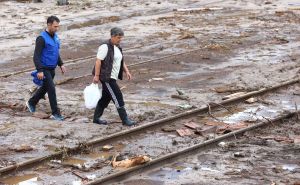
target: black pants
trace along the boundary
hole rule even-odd
[[[100,100],[99,100],[95,110],[94,116],[94,120],[96,120],[101,117],[105,108],[107,107],[111,100],[113,101],[117,109],[118,108],[125,106],[122,93],[118,85],[114,79],[112,79],[108,82],[101,82],[102,84],[102,96]]]
[[[57,104],[56,94],[55,85],[53,80],[55,75],[55,69],[51,70],[43,70],[43,71],[45,78],[43,81],[43,85],[38,89],[30,99],[29,102],[32,105],[36,105],[39,101],[42,97],[43,98],[46,93],[48,93],[48,96],[52,112],[52,114],[60,114]]]

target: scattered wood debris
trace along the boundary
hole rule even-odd
[[[209,121],[204,123],[205,125],[214,126],[223,126],[228,125],[226,123],[222,122],[213,121]]]
[[[248,93],[244,92],[236,92],[238,93],[231,94],[223,97],[222,100],[225,100],[239,97],[244,95]]]
[[[150,81],[148,82],[157,81],[163,81],[165,79],[161,78],[152,78],[148,80]]]
[[[194,122],[187,122],[189,123],[185,123],[184,125],[189,128],[194,129],[196,129],[200,126]]]
[[[243,122],[235,124],[226,124],[226,125],[221,127],[217,129],[217,133],[224,134],[237,130],[244,128],[245,128],[249,125],[247,123]]]
[[[171,95],[171,99],[172,98],[183,100],[189,100],[189,97],[185,95]]]
[[[111,165],[115,168],[119,167],[124,168],[129,168],[134,166],[141,165],[150,161],[152,160],[147,156],[142,156],[132,157],[132,158],[119,161],[116,161],[117,156],[114,156]]]
[[[212,50],[228,50],[230,49],[226,46],[220,44],[214,43],[212,44],[210,44],[204,47],[205,48]]]
[[[87,180],[89,179],[85,176],[76,171],[73,171],[71,172],[82,180]]]
[[[177,132],[181,137],[185,136],[189,136],[193,134],[193,133],[190,129],[186,128],[182,128],[180,129],[175,130],[177,131]]]
[[[19,146],[15,146],[12,148],[8,148],[11,150],[17,152],[23,152],[32,151],[34,148],[31,146],[24,144],[23,144]]]
[[[294,139],[288,138],[290,137],[278,136],[266,136],[264,137],[260,137],[261,139],[272,140],[279,142],[288,143],[294,143]]]
[[[212,133],[215,134],[217,130],[218,126],[208,126],[201,128],[197,128],[195,132],[195,134],[202,135],[200,136],[205,136]]]
[[[251,98],[250,98],[244,101],[247,103],[250,104],[257,102],[258,100],[258,99],[253,97]]]

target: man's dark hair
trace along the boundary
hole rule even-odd
[[[48,23],[53,24],[51,23],[55,22],[59,23],[60,21],[58,17],[54,16],[51,16],[47,18],[47,24],[50,24]]]
[[[121,28],[117,27],[115,27],[110,30],[111,34],[111,36],[124,36],[124,32]]]

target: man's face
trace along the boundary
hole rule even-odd
[[[59,23],[55,21],[52,23],[48,23],[47,26],[48,30],[50,33],[54,33],[58,31],[59,29]]]
[[[111,40],[114,45],[119,45],[120,44],[122,39],[123,39],[123,36],[113,36],[112,35]]]

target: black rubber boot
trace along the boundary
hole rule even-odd
[[[97,120],[93,120],[93,123],[100,124],[107,125],[108,122],[106,120],[102,120],[99,118],[95,119]]]
[[[124,107],[121,107],[117,109],[117,110],[122,121],[123,125],[130,126],[132,126],[136,124],[135,122],[129,119],[125,109]]]
[[[96,109],[94,114],[93,123],[107,125],[108,122],[105,120],[101,120],[100,118],[102,115],[104,111],[104,108],[101,108],[101,107],[97,105]]]

